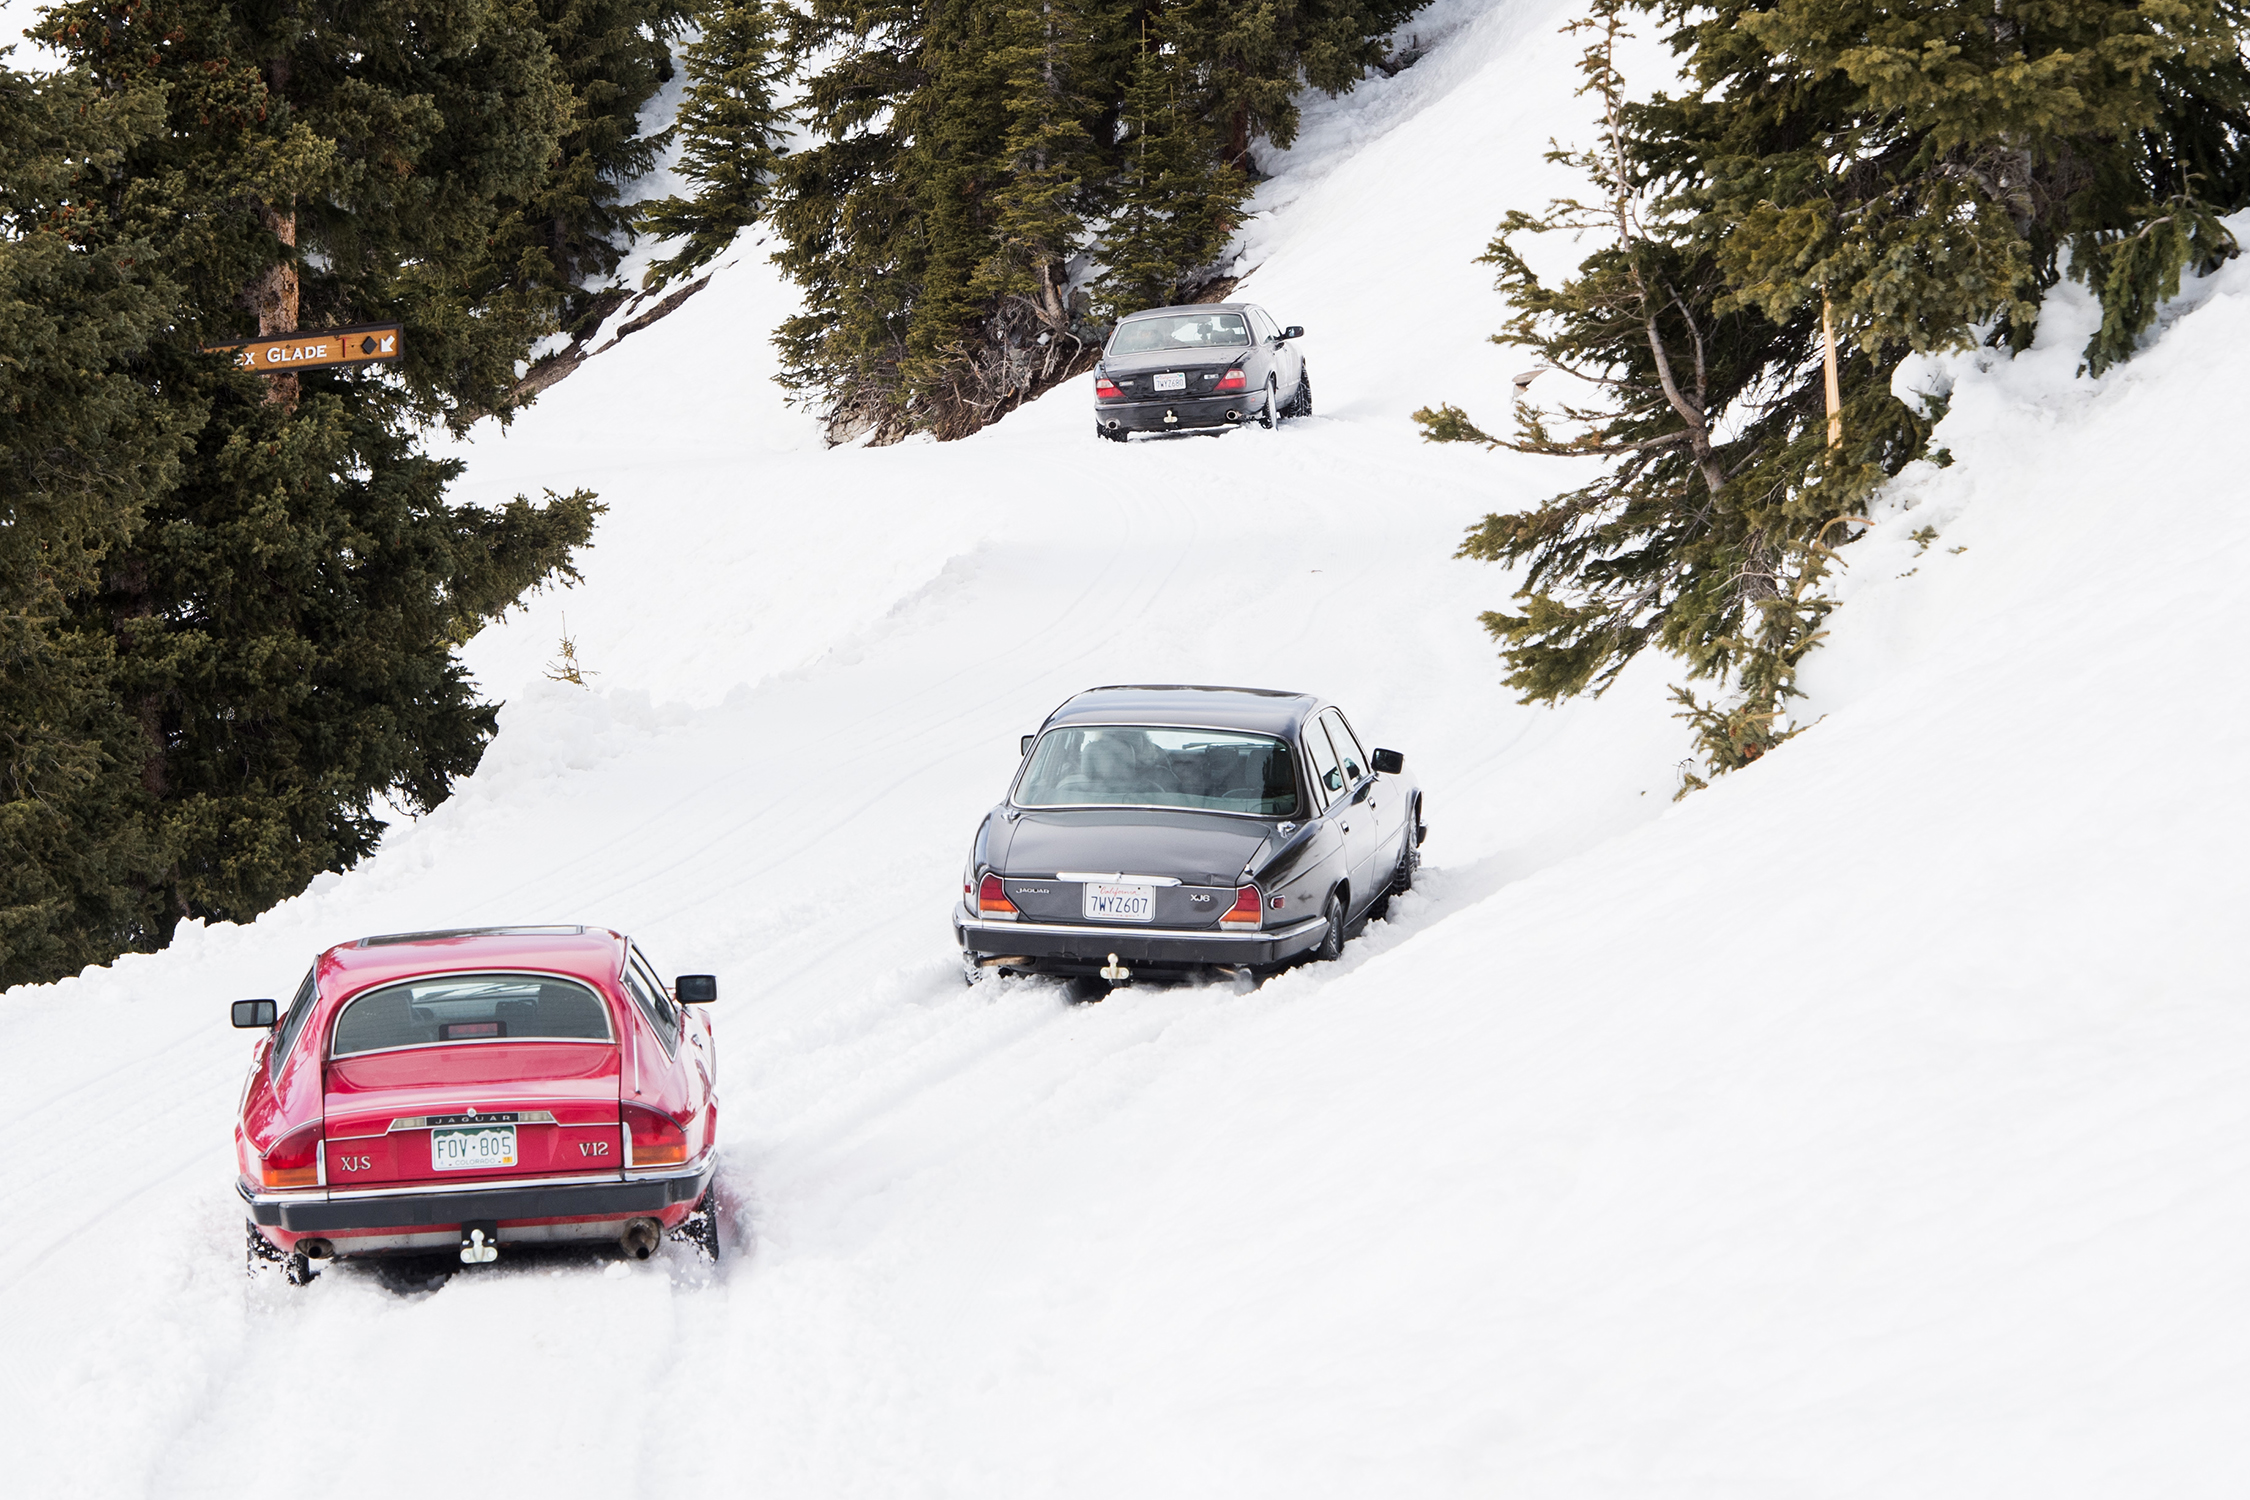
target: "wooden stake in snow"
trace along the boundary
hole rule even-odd
[[[1839,373],[1830,299],[1824,288],[1822,330],[1823,334],[1827,425],[1827,446],[1832,449],[1840,446],[1842,435]]]

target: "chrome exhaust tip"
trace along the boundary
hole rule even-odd
[[[662,1230],[657,1220],[643,1217],[630,1220],[624,1227],[620,1236],[620,1247],[634,1259],[646,1261],[654,1254],[661,1240]]]
[[[1105,425],[1108,430],[1115,431],[1119,429],[1121,425],[1121,420],[1113,418],[1107,420]]]
[[[1230,410],[1224,414],[1224,419],[1229,422],[1238,422],[1242,419],[1240,411]]]
[[[296,1248],[310,1260],[326,1260],[332,1258],[335,1253],[332,1243],[322,1238],[308,1238],[299,1241]]]

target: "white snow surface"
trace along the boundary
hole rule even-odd
[[[2245,507],[2230,435],[2250,392],[2250,264],[2194,284],[2137,360],[2096,381],[2074,375],[2090,304],[2066,285],[2028,355],[1923,361],[1905,387],[1952,392],[1934,463],[1901,478],[1849,560],[1802,737],[1679,804],[1669,663],[1643,661],[1603,700],[1538,711],[1513,704],[1474,616],[1513,588],[1501,571],[1449,557],[1465,525],[1567,483],[1554,465],[1421,444],[1409,412],[1450,398],[1495,421],[1522,356],[1483,342],[1504,315],[1475,256],[1502,213],[1567,187],[1538,154],[1585,129],[1560,5],[1452,3],[1410,28],[1443,41],[1416,67],[1312,108],[1246,236],[1247,296],[1305,327],[1321,415],[1268,434],[1098,446],[1082,381],[965,442],[829,451],[769,381],[788,292],[747,242],[702,295],[464,449],[469,497],[588,484],[610,505],[576,590],[546,593],[468,648],[502,726],[476,775],[367,862],[246,926],[185,929],[169,951],[0,998],[0,1067],[22,1119],[0,1173],[0,1444],[11,1494],[754,1494],[772,1497],[2234,1495],[2249,1464],[2250,1015],[2245,1015]],[[630,929],[671,970],[720,973],[726,1256],[710,1270],[675,1245],[644,1266],[510,1260],[408,1297],[347,1266],[300,1290],[244,1275],[228,1133],[246,1049],[224,1002],[287,992],[318,948],[375,931],[573,919]],[[1233,990],[1136,988],[1078,1007],[1047,983],[960,985],[945,919],[974,819],[1002,792],[1020,735],[1071,691],[1110,681],[1236,681],[1327,693],[1423,778],[1433,830],[1423,885],[1336,962]],[[566,618],[593,687],[544,681]]]

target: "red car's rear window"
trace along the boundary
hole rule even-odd
[[[349,1000],[337,1018],[331,1048],[333,1058],[435,1045],[524,1040],[609,1041],[612,1037],[607,1008],[596,994],[582,984],[549,976],[498,974],[439,975],[385,986]]]

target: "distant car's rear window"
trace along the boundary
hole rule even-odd
[[[530,1040],[605,1041],[612,1039],[607,1009],[591,989],[571,981],[542,976],[503,974],[462,974],[411,980],[375,989],[348,1002],[335,1024],[330,1055],[338,1057],[416,1047],[479,1042]]]
[[[1207,729],[1129,726],[1073,726],[1049,730],[1036,744],[1014,800],[1021,806],[1109,805],[1181,807],[1282,817],[1296,815],[1299,795],[1288,745],[1270,736]]]
[[[1119,326],[1108,349],[1112,355],[1175,350],[1192,351],[1196,349],[1245,346],[1250,342],[1247,322],[1239,313],[1224,313],[1155,316],[1128,320]]]

